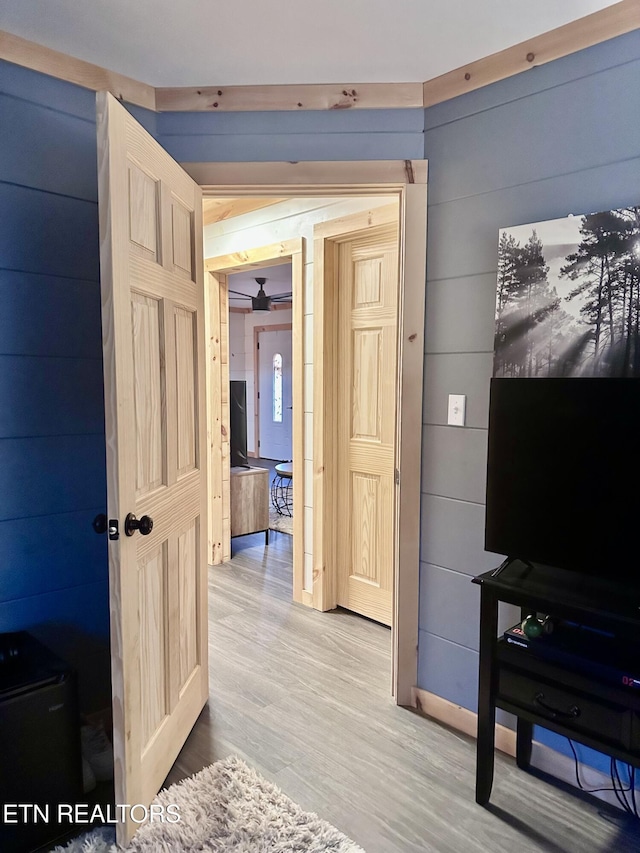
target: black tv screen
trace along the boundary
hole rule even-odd
[[[596,378],[494,378],[491,382],[486,508],[485,546],[486,550],[527,561],[624,581],[640,587],[640,573],[637,569],[640,526],[640,491],[638,480],[640,461],[640,379]]]
[[[230,461],[231,467],[249,467],[247,449],[247,419],[246,396],[246,380],[230,380],[229,408],[230,426]]]

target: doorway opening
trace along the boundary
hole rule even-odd
[[[250,248],[242,238],[242,251],[211,256],[205,248],[205,267],[208,272],[207,292],[209,327],[208,339],[210,352],[207,361],[207,385],[210,391],[208,421],[210,431],[209,498],[209,558],[212,565],[227,561],[231,555],[231,537],[245,535],[262,529],[264,517],[268,529],[271,498],[272,467],[286,460],[274,458],[264,465],[260,459],[259,436],[260,432],[259,363],[257,345],[261,331],[283,326],[299,329],[303,322],[303,240],[299,238]],[[290,405],[291,449],[287,461],[293,460],[291,499],[293,547],[293,569],[292,594],[294,601],[303,602],[304,567],[303,533],[304,507],[304,402],[302,392],[302,372],[304,368],[301,333],[293,336],[290,361],[290,403],[273,397],[275,375],[271,373],[271,396],[266,395],[264,412],[284,418],[284,405]],[[244,473],[231,468],[229,451],[231,436],[227,388],[231,374],[246,381],[247,454],[251,472]],[[251,307],[246,307],[243,295],[251,292],[246,288],[247,280],[270,277],[288,281],[289,300],[283,303],[273,302],[267,310],[253,310],[255,303],[250,295]],[[232,507],[242,505],[243,517],[248,513],[257,521],[254,528],[233,518]],[[210,228],[205,234],[211,245],[215,235]],[[283,448],[282,437],[276,434],[276,447]],[[260,288],[273,291],[266,281]],[[283,316],[289,323],[277,322]],[[230,347],[232,333],[235,345]]]
[[[293,446],[292,263],[285,262],[279,265],[230,273],[227,278],[229,315],[228,353],[229,377],[232,390],[230,405],[231,492],[236,478],[257,476],[256,486],[245,494],[244,500],[260,504],[268,521],[269,537],[281,532],[293,537]],[[237,518],[232,508],[231,519],[232,555],[239,547]],[[253,475],[233,470],[239,465],[259,468],[259,473]],[[237,393],[242,395],[242,405],[238,404]]]
[[[293,389],[292,393],[293,419],[294,558],[294,601],[325,610],[334,608],[327,579],[333,567],[316,543],[324,537],[325,513],[329,513],[332,459],[320,460],[328,442],[322,423],[324,405],[333,391],[318,365],[325,359],[330,337],[320,332],[326,307],[324,283],[321,288],[312,268],[321,269],[326,263],[315,227],[332,220],[336,223],[358,210],[362,215],[365,228],[371,224],[371,211],[394,202],[400,213],[400,279],[403,283],[407,264],[406,226],[407,210],[417,208],[417,186],[404,186],[350,187],[333,185],[330,196],[321,185],[305,192],[299,187],[283,202],[288,186],[262,188],[261,210],[242,213],[234,223],[227,215],[224,221],[205,228],[205,265],[212,278],[230,289],[229,280],[241,270],[254,278],[268,278],[270,266],[291,258],[289,240],[294,239],[286,228],[288,218],[297,214],[305,222],[306,232],[298,230],[300,271],[305,273],[296,305],[296,286],[292,284]],[[399,654],[399,649],[408,645],[396,618],[393,635],[394,691],[398,701],[405,704],[415,681],[415,635],[412,643],[414,652]],[[403,500],[397,475],[403,463],[398,452],[392,473],[393,487],[397,488],[396,499],[385,519],[390,521],[392,559],[397,565],[401,552],[398,521]],[[418,347],[402,354],[406,299],[403,286],[398,296],[397,343],[398,364],[394,384],[401,389],[406,377],[404,362]],[[205,196],[235,193],[242,204],[253,203],[247,188],[204,187]],[[406,611],[401,585],[394,578],[395,586],[391,591],[393,613]],[[405,574],[405,590],[412,583],[410,610],[417,600],[417,533],[415,570]],[[411,231],[409,241],[412,257],[416,246],[425,243],[418,224],[417,235]],[[421,322],[409,334],[411,343],[422,341]],[[407,436],[402,433],[399,409],[397,428],[398,449]],[[250,241],[242,238],[240,223],[252,232]],[[268,193],[278,200],[269,205],[263,204]],[[406,675],[400,691],[398,674],[402,669]],[[302,454],[296,454],[296,433],[301,443]],[[423,306],[423,283],[416,304]],[[264,243],[268,237],[278,237],[280,242]],[[410,257],[412,268],[420,268],[420,263]],[[324,207],[326,212],[315,220],[315,214]],[[269,221],[273,222],[275,231],[266,228]],[[421,346],[418,369],[422,370]],[[336,206],[334,211],[328,212],[329,203]],[[254,225],[249,229],[247,223],[252,217]],[[414,493],[414,509],[419,488]],[[417,633],[417,613],[413,633]],[[418,194],[425,198],[422,185]]]

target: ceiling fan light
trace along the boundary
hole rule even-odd
[[[259,287],[258,293],[256,297],[252,297],[252,305],[253,311],[270,311],[271,300],[270,297],[265,294],[263,287],[266,282],[266,278],[260,277],[256,277],[255,280]]]
[[[262,294],[252,298],[252,307],[253,311],[270,311],[271,299],[263,293]]]

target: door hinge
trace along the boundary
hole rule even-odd
[[[259,340],[256,345],[256,347],[259,351],[260,346],[259,343]]]
[[[257,394],[257,398],[260,399],[260,393],[258,390]]]
[[[394,474],[395,484],[398,485],[400,484],[400,474],[399,469],[395,468]]]

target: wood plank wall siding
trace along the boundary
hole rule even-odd
[[[428,246],[423,417],[421,575],[418,687],[474,711],[477,694],[479,589],[470,582],[472,576],[495,567],[502,558],[484,551],[484,516],[489,388],[493,365],[498,235],[503,227],[638,204],[640,199],[640,30],[539,68],[536,75],[521,75],[425,110],[425,147],[429,160]],[[466,427],[447,426],[447,396],[452,390],[467,395]],[[560,739],[541,731],[535,737],[562,752],[567,747]],[[508,607],[501,612],[501,629],[517,623],[519,613]]]
[[[91,520],[106,508],[104,415],[100,307],[95,119],[95,93],[0,61],[0,125],[3,129],[0,163],[0,290],[3,299],[0,314],[0,631],[31,629],[80,672],[80,710],[90,712],[110,704],[108,583],[106,537],[94,534]]]
[[[640,195],[640,101],[640,31],[616,39],[425,110],[395,111],[404,131],[407,115],[421,118],[407,133],[385,133],[389,145],[381,156],[393,159],[430,156],[429,243],[423,424],[421,595],[418,686],[471,710],[476,698],[478,591],[468,578],[496,564],[483,548],[483,514],[488,389],[493,347],[497,234],[499,227],[636,203]],[[0,314],[0,631],[53,623],[70,628],[57,631],[58,650],[79,666],[84,711],[106,706],[109,699],[87,706],[83,697],[108,688],[108,670],[99,665],[98,639],[108,637],[106,540],[91,531],[91,519],[104,509],[104,446],[101,366],[94,96],[90,91],[8,62],[0,62],[0,123],[11,128],[0,161],[0,273],[4,309]],[[354,159],[370,156],[371,122],[382,114],[359,109],[328,112],[217,116],[235,145],[236,158],[278,160],[285,149],[293,160],[342,158],[344,136]],[[194,162],[201,157],[195,122],[212,116],[135,112],[163,124],[160,143],[173,148],[179,121],[186,121],[180,145]],[[446,394],[453,388],[468,395],[466,428],[446,427]],[[290,143],[283,139],[297,119],[306,132]],[[281,136],[259,133],[267,119],[279,123]],[[215,174],[208,164],[197,166],[203,174]],[[84,645],[68,640],[74,633],[83,637]],[[74,662],[74,649],[85,657]]]
[[[531,39],[425,82],[242,86],[154,87],[92,64],[58,52],[9,33],[0,31],[0,58],[94,90],[106,89],[122,100],[151,110],[198,112],[383,109],[421,108],[439,103],[623,34],[640,27],[640,0],[622,0],[613,5]]]

